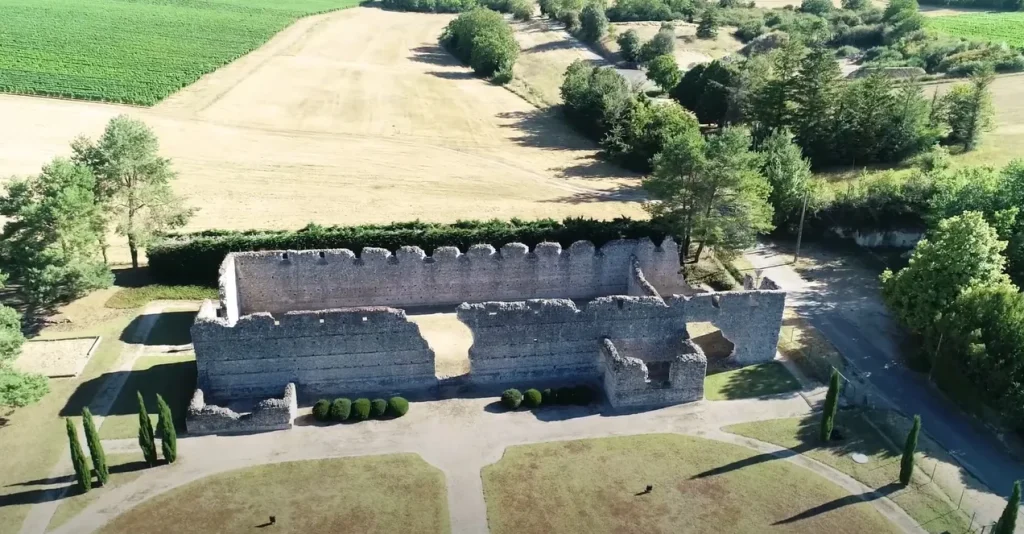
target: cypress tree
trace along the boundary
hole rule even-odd
[[[146,409],[141,392],[137,392],[139,407],[139,426],[138,441],[144,457],[145,462],[151,467],[157,464],[157,453],[155,447],[155,438],[153,426]]]
[[[914,455],[916,450],[921,424],[920,415],[914,415],[913,425],[907,437],[903,453],[899,478],[901,484],[905,486],[909,484],[912,476],[914,464]]]
[[[1015,480],[1011,496],[999,520],[993,529],[991,534],[1014,534],[1020,501],[1020,482]]]
[[[176,433],[172,413],[168,405],[161,396],[156,394],[159,416],[158,424],[161,434],[161,443],[163,455],[165,459],[168,463],[173,463],[176,459]]]
[[[98,482],[102,485],[106,485],[109,478],[109,470],[106,462],[105,455],[97,428],[95,426],[91,413],[87,407],[82,411],[83,422],[93,466]]]
[[[840,389],[840,377],[838,371],[833,369],[830,379],[829,388],[825,400],[820,431],[820,438],[822,442],[827,442],[830,440],[834,424],[834,420],[838,406],[838,396]]]
[[[71,458],[75,474],[79,489],[83,492],[88,492],[91,488],[91,480],[92,476],[87,462],[80,445],[76,428],[70,418],[66,418],[66,425],[70,448]]]

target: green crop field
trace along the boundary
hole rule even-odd
[[[358,0],[0,0],[0,92],[30,94],[151,105],[208,73],[253,50],[300,17],[355,5]]]
[[[981,13],[927,18],[927,26],[943,33],[958,37],[1002,43],[1016,47],[1024,47],[1024,13],[1020,12],[1011,13]]]

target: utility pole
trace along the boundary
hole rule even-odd
[[[805,216],[809,195],[809,188],[805,187],[805,193],[801,213],[796,246],[796,250],[794,256],[794,267],[798,263],[802,239],[802,235],[804,226]]]

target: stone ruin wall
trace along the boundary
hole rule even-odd
[[[280,399],[274,398],[259,401],[250,413],[240,414],[228,408],[206,403],[205,395],[202,389],[196,389],[186,413],[186,427],[189,434],[193,435],[216,434],[237,434],[281,430],[291,428],[297,412],[297,396],[295,384],[289,382],[284,389],[284,393]]]
[[[355,396],[360,393],[416,392],[436,386],[434,353],[420,334],[418,326],[407,319],[404,310],[382,307],[278,313],[259,313],[242,316],[234,325],[216,315],[213,303],[208,301],[201,309],[192,328],[192,338],[197,357],[198,386],[212,399],[237,399],[265,397],[280,391],[283,385],[291,382],[298,385],[303,395]]]
[[[601,340],[601,366],[603,370],[602,385],[610,404],[615,408],[645,408],[697,401],[704,399],[704,380],[707,369],[707,360],[700,348],[692,340],[684,339],[673,349],[654,355],[648,355],[648,360],[621,354],[615,344],[608,337]],[[664,376],[652,376],[648,364],[667,363],[668,369]]]
[[[777,345],[782,322],[786,296],[785,291],[767,288],[777,286],[769,279],[763,279],[761,289],[755,290],[706,293],[685,297],[676,295],[665,299],[670,307],[680,306],[686,308],[686,322],[711,322],[735,347],[728,361],[742,366],[772,361],[777,351]]]
[[[229,254],[222,268],[222,297],[228,318],[232,319],[230,295],[236,293],[239,315],[366,306],[413,307],[447,305],[456,306],[464,302],[507,301],[542,298],[586,299],[628,292],[633,256],[652,284],[679,285],[678,245],[668,238],[658,247],[648,239],[611,241],[597,249],[590,241],[578,241],[564,251],[558,243],[541,243],[531,252],[525,244],[512,243],[495,250],[491,245],[474,245],[464,255],[455,247],[439,247],[429,257],[419,247],[403,247],[393,254],[386,249],[364,248],[359,256],[346,249],[324,250],[247,252]]]

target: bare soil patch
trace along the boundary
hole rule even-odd
[[[174,187],[200,210],[189,229],[298,228],[312,221],[322,224],[378,223],[416,219],[439,221],[473,218],[595,216],[642,215],[635,193],[622,194],[637,185],[630,175],[596,160],[597,147],[509,91],[479,79],[435,44],[450,16],[391,12],[373,8],[357,8],[300,20],[258,50],[213,73],[152,108],[1,95],[0,114],[8,127],[0,130],[0,176],[34,173],[53,156],[69,154],[68,143],[79,134],[97,136],[110,118],[124,112],[140,118],[153,127],[180,175]]]

